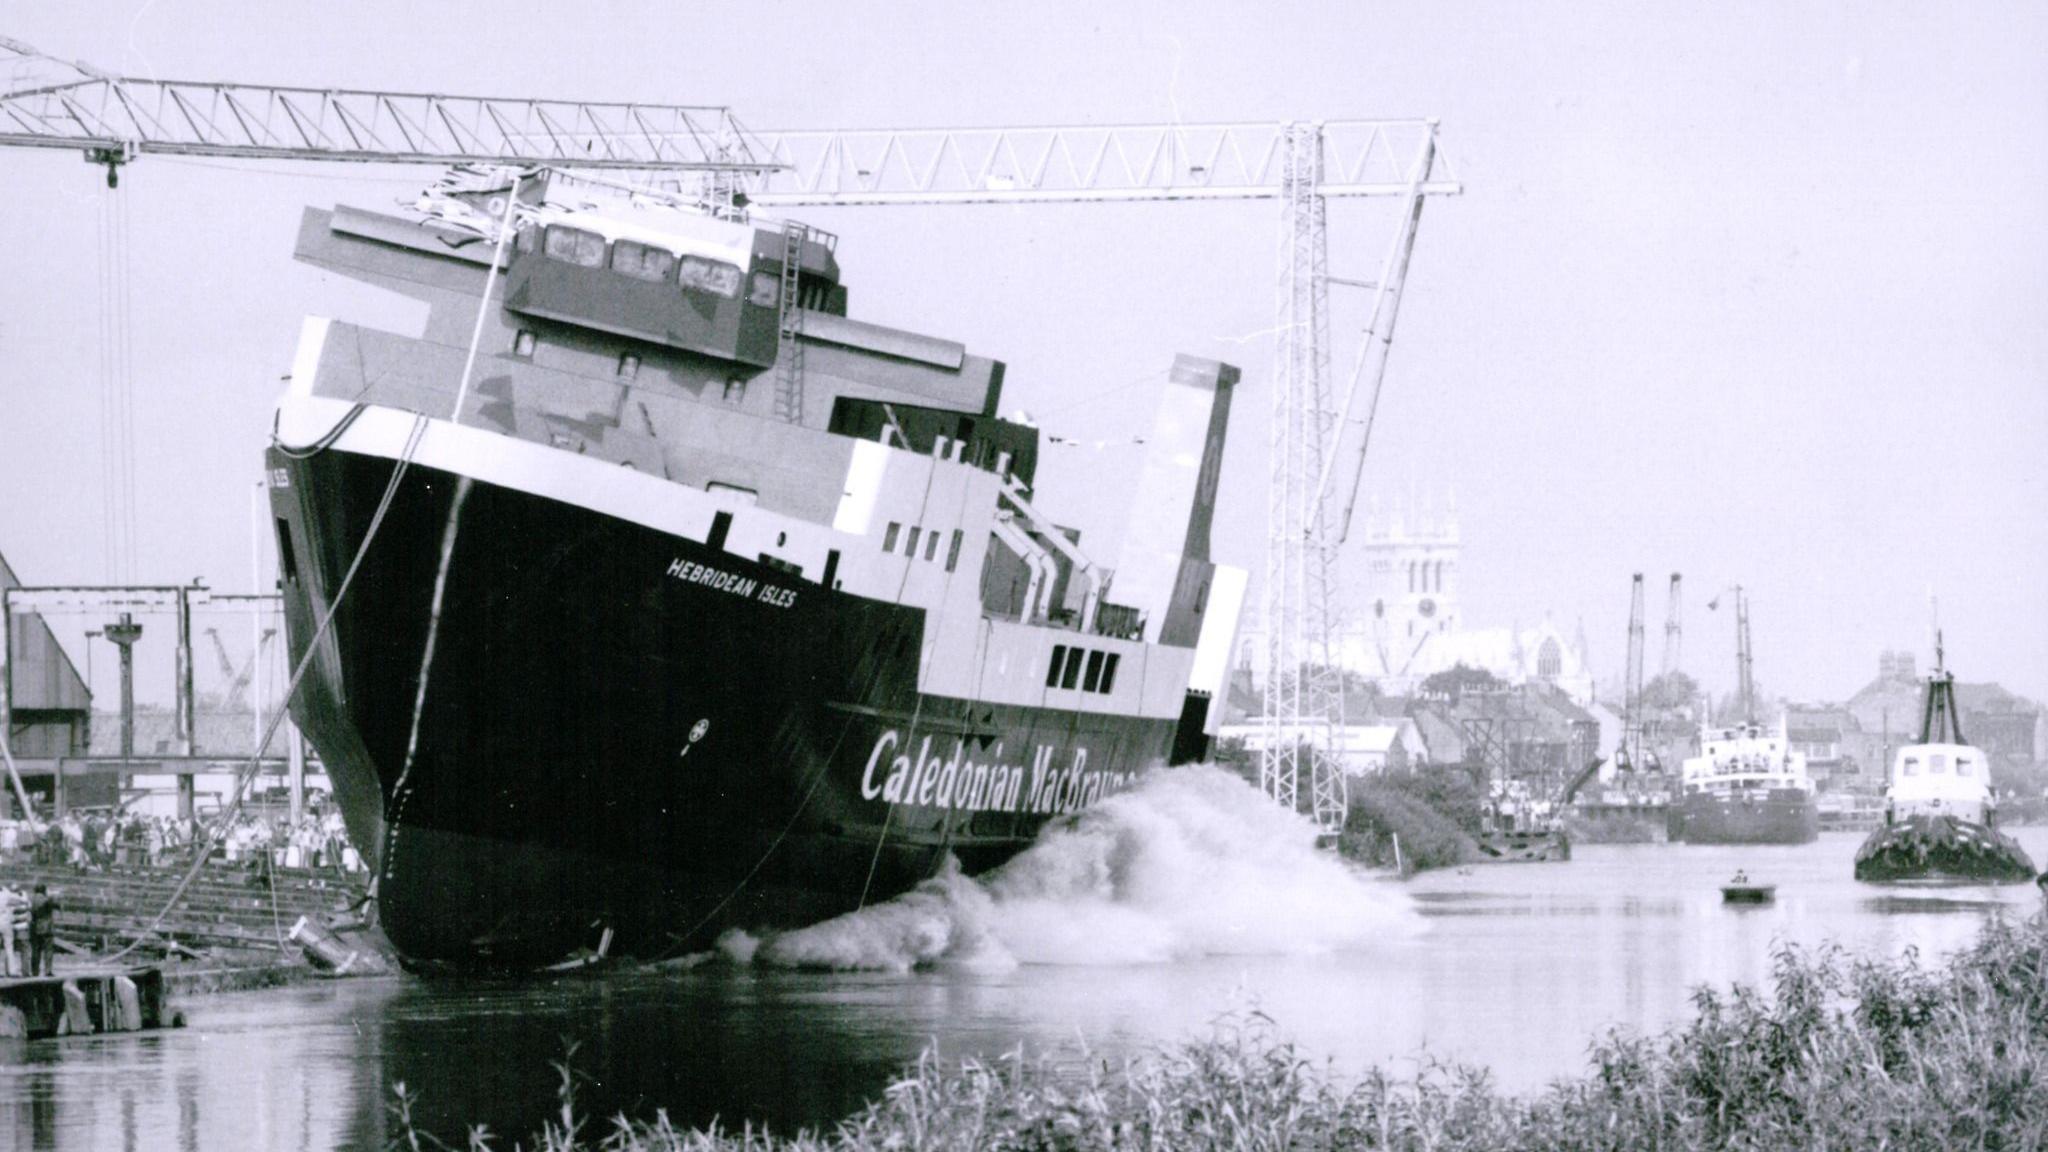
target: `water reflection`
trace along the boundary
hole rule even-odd
[[[1587,845],[1570,864],[1491,867],[1425,876],[1406,886],[1428,931],[1361,950],[1320,955],[1232,957],[1129,967],[1023,967],[1012,972],[828,975],[715,968],[542,983],[438,983],[392,978],[189,1000],[184,1031],[0,1045],[0,1147],[76,1149],[382,1149],[393,1137],[390,1084],[405,1082],[424,1127],[457,1144],[471,1123],[522,1141],[555,1112],[556,1061],[573,1042],[579,1104],[588,1116],[669,1114],[679,1124],[764,1122],[779,1131],[828,1125],[859,1108],[934,1038],[948,1056],[997,1056],[1021,1043],[1043,1050],[1085,1040],[1107,1057],[1196,1034],[1224,1010],[1258,1006],[1307,1051],[1355,1072],[1373,1063],[1407,1071],[1418,1053],[1485,1063],[1508,1089],[1529,1090],[1581,1066],[1587,1041],[1611,1025],[1652,1031],[1684,1017],[1695,985],[1768,982],[1773,948],[1836,941],[1853,950],[1933,955],[1968,942],[1991,913],[2032,909],[2034,887],[1881,890],[1849,880],[1856,837],[1831,836],[1799,849]],[[1738,867],[1779,891],[1775,903],[1742,908],[1722,904],[1718,886]],[[2048,828],[2020,830],[2035,859],[2048,859]]]

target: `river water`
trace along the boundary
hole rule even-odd
[[[1655,1031],[1683,1018],[1694,986],[1768,982],[1773,948],[1834,942],[1861,953],[1941,953],[1967,943],[1991,914],[2026,915],[2038,904],[2035,885],[1888,890],[1850,879],[1859,834],[1831,833],[1806,847],[1579,846],[1571,863],[1485,866],[1398,881],[1349,873],[1261,809],[1237,810],[1239,785],[1211,780],[1184,794],[1137,796],[1109,815],[1063,829],[988,884],[948,878],[911,898],[759,947],[744,939],[697,966],[540,982],[343,981],[186,1000],[187,1028],[150,1034],[0,1044],[0,1147],[67,1149],[376,1149],[394,1134],[392,1085],[403,1082],[422,1126],[457,1144],[471,1123],[524,1140],[554,1112],[560,1062],[570,1045],[579,1105],[592,1115],[668,1113],[677,1122],[823,1127],[858,1109],[933,1042],[947,1058],[999,1055],[1015,1047],[1119,1055],[1193,1037],[1224,1013],[1261,1011],[1307,1053],[1352,1074],[1374,1064],[1409,1073],[1425,1057],[1484,1063],[1506,1088],[1529,1091],[1581,1067],[1588,1041],[1609,1026]],[[1738,868],[1778,889],[1773,905],[1724,906],[1717,888]],[[2016,830],[2037,864],[2048,858],[2048,827]],[[799,963],[866,964],[860,972],[790,968]]]

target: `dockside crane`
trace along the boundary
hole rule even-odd
[[[1667,677],[1680,670],[1682,657],[1681,592],[1682,574],[1675,572],[1670,575],[1667,597],[1667,607],[1661,668],[1661,673]]]
[[[1632,773],[1643,767],[1642,751],[1643,737],[1643,684],[1645,653],[1644,588],[1642,573],[1634,573],[1632,580],[1631,607],[1628,634],[1628,648],[1624,690],[1624,725],[1621,745],[1617,752],[1617,765],[1621,770]]]
[[[267,628],[262,631],[256,650],[244,664],[240,671],[236,671],[217,628],[207,627],[204,632],[211,638],[226,687],[220,692],[219,699],[228,703],[238,702],[253,677],[256,664],[277,632],[276,628]]]
[[[1736,631],[1738,684],[1736,704],[1744,725],[1754,725],[1756,721],[1750,628],[1745,589],[1739,583],[1729,587],[1734,596],[1734,610]],[[1707,604],[1708,610],[1718,610],[1719,600],[1718,595]]]
[[[1342,827],[1344,777],[1334,758],[1344,690],[1336,659],[1336,567],[1356,503],[1422,208],[1427,199],[1463,190],[1444,162],[1435,119],[896,130],[756,131],[742,126],[728,107],[615,103],[136,79],[50,56],[0,36],[0,146],[73,149],[105,168],[112,189],[123,166],[150,154],[303,161],[531,166],[603,171],[642,185],[696,197],[713,211],[736,216],[763,207],[1278,200],[1281,205],[1263,614],[1268,637],[1261,786],[1285,807],[1298,808],[1301,776],[1310,777],[1310,810],[1326,833]],[[1373,282],[1333,277],[1328,263],[1328,200],[1398,197],[1398,222]],[[1333,377],[1329,286],[1334,282],[1366,288],[1372,297],[1347,380]],[[776,411],[802,420],[801,311],[785,291]],[[1299,735],[1319,733],[1305,763]],[[801,251],[799,231],[784,260]]]

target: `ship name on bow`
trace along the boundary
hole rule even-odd
[[[957,739],[950,755],[933,751],[933,737],[925,736],[913,754],[895,729],[880,735],[867,758],[861,784],[863,798],[898,804],[977,811],[990,810],[1044,813],[1074,812],[1130,785],[1136,774],[1087,769],[1088,749],[1074,748],[1070,762],[1057,766],[1055,748],[1039,744],[1029,766],[1002,763],[1003,743],[997,742],[987,763],[970,758],[965,739]]]
[[[667,575],[683,582],[702,585],[713,589],[756,600],[780,608],[788,608],[796,602],[797,594],[796,590],[761,584],[756,579],[678,558],[668,566]]]

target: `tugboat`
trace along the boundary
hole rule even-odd
[[[1803,755],[1791,751],[1782,717],[1776,733],[1767,732],[1756,722],[1747,607],[1741,586],[1734,587],[1738,648],[1739,696],[1745,722],[1736,726],[1701,730],[1701,755],[1683,761],[1680,788],[1668,811],[1669,840],[1698,844],[1805,844],[1819,838],[1818,804]]]
[[[1887,788],[1885,822],[1868,837],[1855,857],[1854,874],[1858,881],[1886,883],[1916,882],[2022,883],[2034,878],[2033,863],[2018,843],[1995,828],[1996,811],[1989,780],[1989,757],[1968,743],[1961,728],[1952,675],[1943,666],[1943,649],[1937,632],[1935,668],[1929,677],[1918,742],[1902,747],[1895,756]]]
[[[423,322],[404,333],[309,317],[267,456],[290,651],[309,670],[290,706],[333,778],[352,841],[375,863],[380,922],[408,968],[534,971],[595,954],[649,958],[703,949],[728,927],[762,932],[808,924],[905,891],[955,859],[969,875],[1001,864],[1050,822],[1127,787],[1147,769],[1204,757],[1246,584],[1245,572],[1210,562],[1209,538],[1236,368],[1185,356],[1174,362],[1120,556],[1096,555],[1036,502],[1037,428],[998,417],[1005,367],[954,342],[850,316],[835,237],[799,223],[555,171],[457,170],[402,215],[343,208],[307,212],[297,242],[302,262],[421,302]]]

